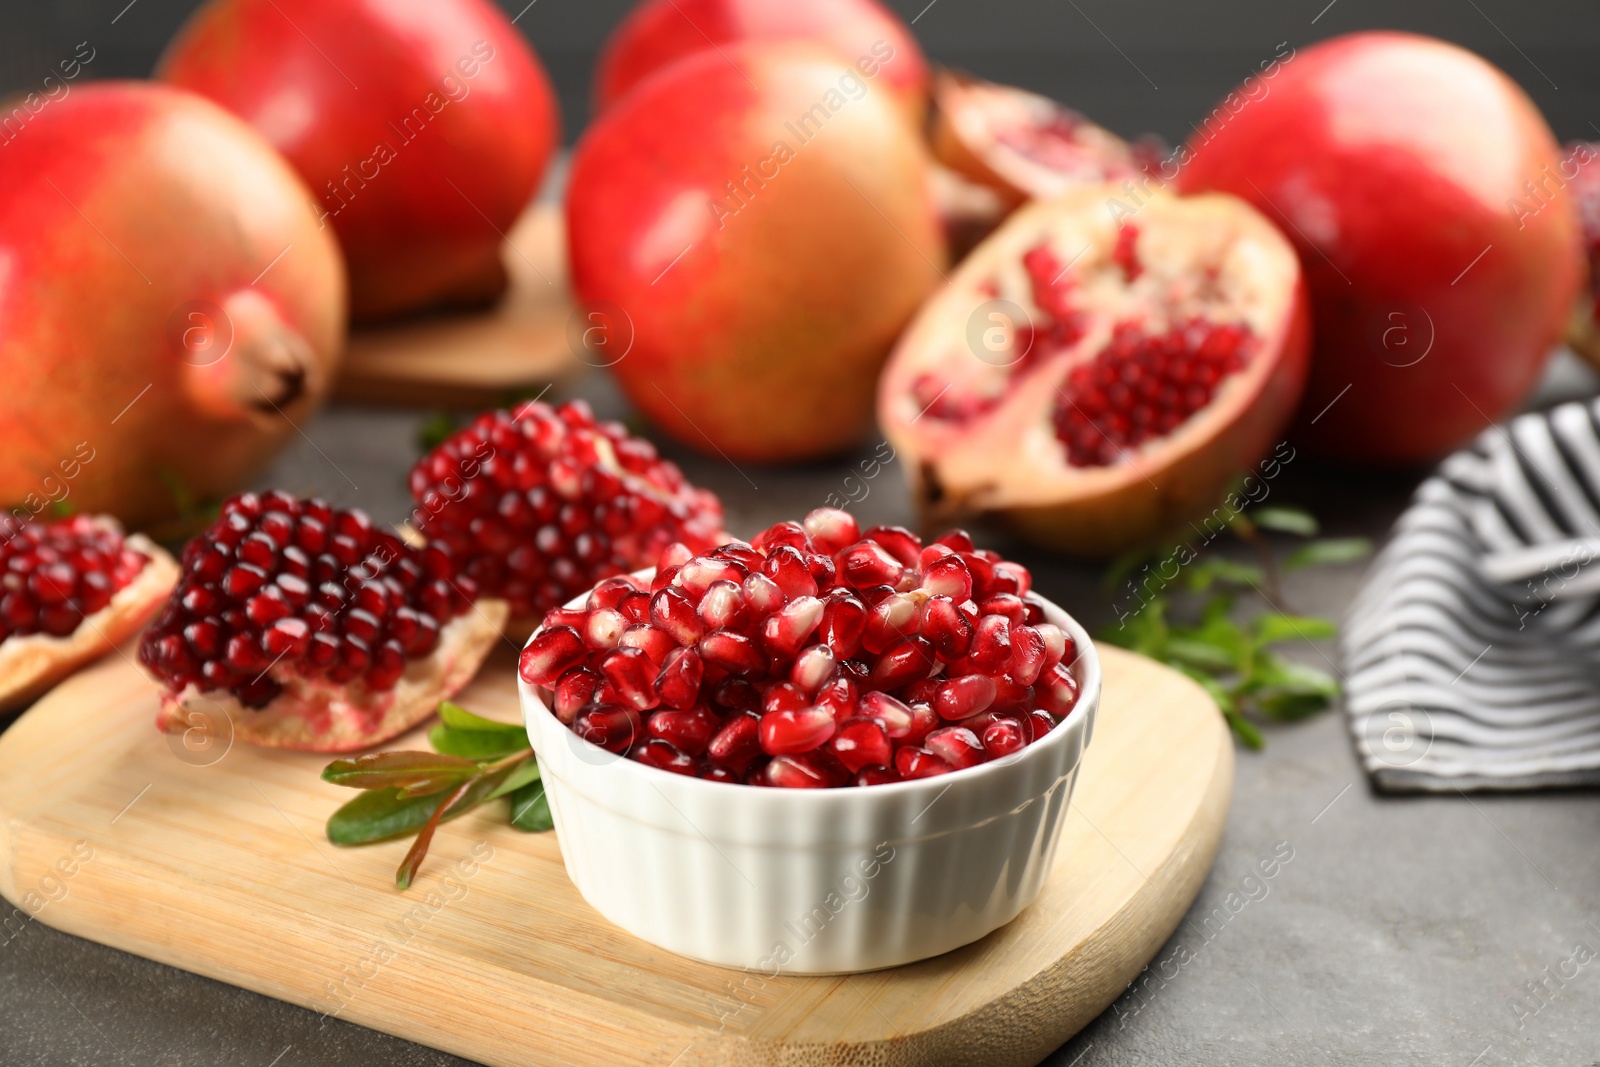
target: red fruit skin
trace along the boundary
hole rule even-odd
[[[486,0],[212,0],[190,19],[158,64],[157,77],[201,93],[244,118],[279,149],[311,187],[316,205],[342,241],[349,267],[352,315],[361,321],[435,305],[482,304],[501,294],[507,281],[499,253],[503,234],[534,195],[559,141],[559,117],[547,75],[531,47],[501,11]]]
[[[1554,189],[1541,209],[1522,185],[1557,173],[1558,145],[1533,103],[1509,78],[1482,59],[1444,42],[1402,33],[1364,33],[1341,37],[1308,49],[1282,64],[1267,94],[1190,141],[1178,180],[1181,191],[1222,190],[1247,199],[1282,227],[1301,255],[1313,300],[1314,359],[1294,433],[1314,451],[1334,458],[1372,464],[1408,464],[1434,459],[1513,409],[1535,385],[1553,343],[1560,337],[1582,276],[1577,222],[1566,190]]]
[[[875,0],[807,0],[803,3],[777,3],[772,0],[643,0],[609,36],[598,61],[595,91],[597,112],[607,109],[635,85],[660,69],[692,55],[745,41],[809,40],[832,47],[845,62],[880,65],[872,80],[884,83],[904,102],[911,116],[922,115],[931,82],[927,62],[909,29],[895,14]]]
[[[674,65],[601,116],[580,142],[573,161],[566,209],[573,285],[582,302],[609,302],[624,309],[633,329],[632,347],[612,369],[628,397],[662,430],[690,446],[735,460],[789,461],[835,454],[860,440],[871,419],[875,378],[894,339],[936,282],[945,251],[925,179],[925,149],[884,92],[872,90],[844,104],[803,142],[786,126],[836,90],[846,70],[830,52],[806,45],[743,45],[695,55]],[[729,182],[744,182],[743,206],[729,195]]]
[[[267,143],[245,124],[198,96],[151,83],[105,82],[82,86],[35,114],[6,146],[0,182],[0,378],[0,500],[38,514],[64,484],[75,511],[112,513],[137,527],[176,515],[175,482],[197,501],[225,498],[256,473],[328,393],[341,350],[345,323],[344,274],[336,242],[319,228],[305,186]]]

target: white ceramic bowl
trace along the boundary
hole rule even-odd
[[[654,945],[703,961],[776,975],[842,973],[890,967],[940,954],[979,939],[1017,916],[1036,897],[1050,868],[1083,750],[1090,740],[1101,689],[1100,664],[1088,633],[1062,610],[1046,601],[1046,617],[1076,641],[1080,700],[1065,721],[1043,739],[1004,759],[943,776],[873,787],[808,790],[750,787],[676,775],[618,756],[579,737],[555,717],[533,687],[518,679],[526,727],[536,750],[567,872],[585,899],[608,920]]]

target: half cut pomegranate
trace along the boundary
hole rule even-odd
[[[1133,205],[1119,186],[1088,186],[1022,209],[973,252],[903,336],[880,384],[879,415],[884,431],[901,457],[930,524],[985,513],[1005,518],[1034,540],[1080,554],[1107,555],[1146,541],[1216,505],[1230,481],[1267,455],[1294,409],[1306,377],[1309,322],[1304,284],[1294,250],[1276,228],[1244,202],[1221,194],[1178,199],[1159,193]]]
[[[438,544],[419,549],[373,524],[366,514],[276,492],[261,496],[248,492],[225,503],[218,521],[185,547],[180,584],[138,650],[140,661],[164,687],[158,726],[182,731],[197,709],[209,718],[226,713],[236,738],[264,746],[330,752],[365,748],[400,734],[424,719],[470,681],[500,633],[509,609],[503,600],[479,598],[476,585]]]
[[[164,550],[139,534],[124,537],[120,524],[110,517],[77,516],[58,523],[21,522],[7,515],[0,518],[0,711],[9,711],[27,704],[84,664],[112,650],[151,619],[176,582],[178,566]]]
[[[1132,145],[1075,111],[1042,95],[945,71],[935,80],[932,140],[935,156],[946,166],[972,180],[995,190],[1012,209],[1027,200],[1049,198],[1076,186],[1106,182],[1120,183],[1141,174],[1160,152],[1155,145]]]

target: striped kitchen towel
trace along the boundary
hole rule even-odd
[[[1496,582],[1484,570],[1515,550],[1600,537],[1600,400],[1525,415],[1485,431],[1472,446],[1451,456],[1422,484],[1372,568],[1350,611],[1341,644],[1348,710],[1358,753],[1377,787],[1390,792],[1509,790],[1600,784],[1600,598],[1583,587],[1600,587],[1593,572],[1574,582],[1587,565],[1600,573],[1600,549],[1575,552],[1562,564],[1527,580]]]

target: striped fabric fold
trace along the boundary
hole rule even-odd
[[[1350,610],[1341,642],[1347,709],[1358,754],[1377,787],[1390,792],[1492,791],[1600,784],[1600,596],[1560,596],[1561,574],[1530,580],[1523,589],[1495,584],[1479,570],[1483,555],[1538,543],[1600,537],[1600,401],[1565,404],[1548,412],[1525,415],[1482,433],[1472,446],[1451,456],[1421,485],[1371,569]]]

